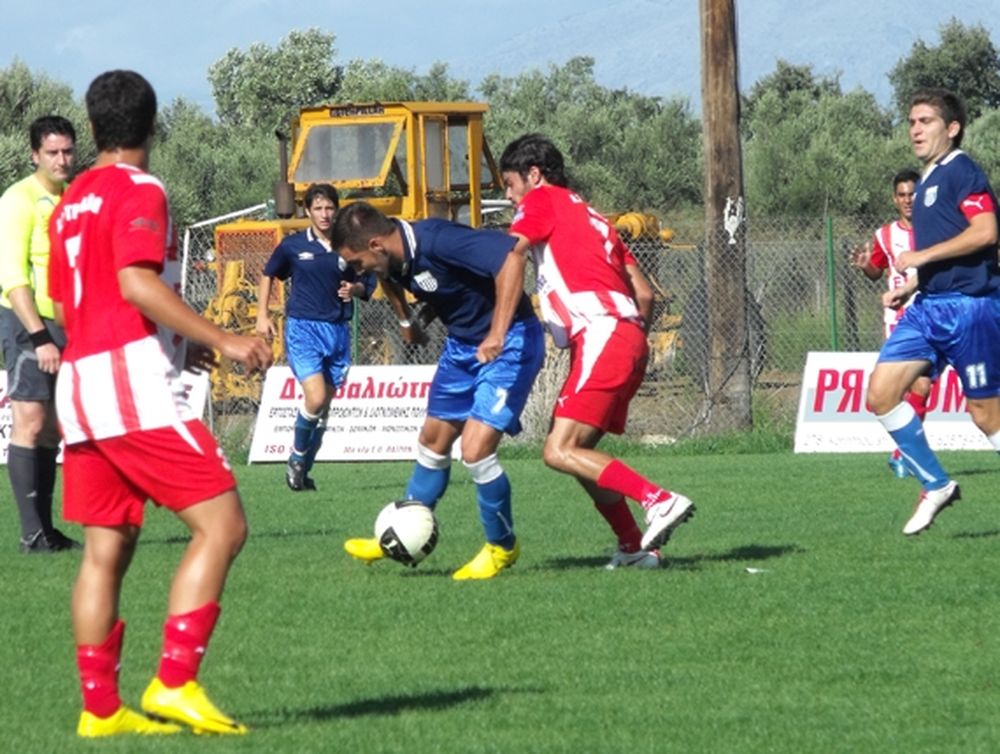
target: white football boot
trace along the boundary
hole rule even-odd
[[[607,570],[614,570],[620,568],[627,567],[637,569],[655,569],[661,567],[661,558],[659,550],[654,550],[650,551],[640,550],[633,552],[626,552],[618,549],[613,555],[608,563],[603,567]]]
[[[669,497],[662,501],[655,504],[646,511],[645,518],[648,527],[641,540],[641,548],[648,551],[660,548],[669,538],[673,530],[692,516],[696,510],[692,501],[686,497],[677,493],[670,493]]]
[[[913,513],[903,528],[903,533],[908,536],[918,534],[930,527],[939,512],[961,498],[961,494],[959,486],[955,481],[951,481],[943,487],[937,490],[922,490]]]

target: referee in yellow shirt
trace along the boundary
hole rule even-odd
[[[19,513],[21,529],[20,550],[25,553],[47,553],[79,548],[79,544],[53,526],[52,500],[60,438],[56,420],[54,398],[55,379],[65,338],[62,329],[55,323],[52,300],[48,297],[49,220],[71,175],[75,157],[75,130],[68,119],[50,114],[33,120],[29,130],[32,161],[36,172],[10,186],[0,199],[0,330],[13,422],[7,456],[8,475]]]

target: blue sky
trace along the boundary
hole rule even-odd
[[[317,27],[336,34],[337,62],[375,58],[423,73],[436,61],[447,61],[451,74],[475,84],[487,73],[511,75],[564,62],[574,54],[594,57],[596,79],[606,86],[659,96],[685,98],[696,108],[700,97],[698,0],[436,0],[432,3],[409,0],[384,0],[379,3],[337,0],[287,2],[283,0],[133,0],[89,0],[85,4],[60,0],[40,6],[21,0],[0,0],[0,68],[19,58],[35,70],[72,85],[78,97],[95,75],[110,68],[135,68],[152,81],[163,103],[182,95],[212,113],[213,105],[206,70],[230,48],[245,49],[257,41],[274,47],[290,30]],[[937,45],[939,28],[957,12],[951,0],[924,0],[918,6],[907,0],[737,0],[741,79],[744,89],[774,69],[777,58],[814,67],[815,74],[839,76],[844,90],[862,86],[886,105],[891,95],[886,73],[920,40]],[[993,0],[961,9],[962,23],[984,25],[1000,48],[1000,18]]]
[[[531,13],[536,24],[544,24],[587,9],[609,5],[606,0],[547,0],[543,3],[520,0],[437,0],[433,3],[386,1],[377,3],[337,0],[282,2],[275,0],[163,0],[159,2],[94,0],[83,3],[55,2],[41,10],[34,3],[15,0],[0,0],[0,66],[7,67],[16,56],[33,68],[72,85],[79,96],[97,73],[110,68],[134,68],[148,77],[164,101],[180,95],[210,108],[211,95],[206,76],[208,67],[232,47],[244,49],[256,41],[275,46],[289,31],[315,26],[335,33],[339,60],[374,58],[422,72],[438,59],[473,59],[477,52],[514,36],[506,25],[488,21]]]

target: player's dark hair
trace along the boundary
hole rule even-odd
[[[335,209],[339,209],[339,196],[335,187],[329,184],[319,183],[314,183],[309,186],[304,196],[303,202],[303,206],[307,209],[311,208],[314,201],[317,197],[323,197],[329,200],[333,205]]]
[[[551,140],[538,133],[529,133],[519,137],[506,146],[501,156],[499,168],[501,172],[515,172],[525,179],[531,167],[537,167],[548,183],[567,188],[569,184],[565,171],[563,155]]]
[[[362,251],[368,248],[369,241],[374,237],[388,235],[396,230],[396,224],[370,204],[363,202],[355,202],[338,212],[331,230],[331,246],[335,249],[347,248],[353,251]]]
[[[154,133],[157,108],[156,94],[149,82],[137,72],[126,70],[112,70],[99,75],[90,85],[84,98],[98,151],[106,151],[118,148],[138,148]]]
[[[53,134],[67,136],[75,143],[76,139],[75,129],[70,121],[64,117],[56,115],[46,115],[37,118],[30,124],[29,129],[30,146],[33,152],[39,150],[45,137]]]
[[[920,174],[916,171],[912,169],[902,169],[894,175],[892,185],[894,191],[902,183],[906,183],[911,182],[915,184],[919,183],[920,179]]]
[[[966,108],[961,99],[954,93],[947,89],[941,88],[927,88],[916,91],[912,96],[910,102],[911,109],[915,105],[925,104],[937,109],[947,126],[954,122],[958,122],[960,127],[958,134],[952,139],[952,143],[955,148],[959,148],[964,135],[967,118]]]

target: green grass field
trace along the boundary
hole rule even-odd
[[[519,565],[489,583],[454,583],[449,576],[482,545],[471,484],[460,464],[438,512],[442,536],[437,551],[415,571],[385,561],[366,569],[341,551],[344,537],[366,533],[380,505],[400,495],[409,464],[326,465],[316,471],[320,493],[288,493],[277,466],[256,466],[238,471],[253,533],[230,578],[222,618],[200,676],[218,704],[253,728],[248,738],[77,741],[74,731],[80,705],[67,606],[77,555],[23,556],[16,553],[16,519],[5,478],[1,485],[0,660],[4,689],[0,710],[2,750],[12,752],[448,752],[992,752],[1000,750],[1000,461],[988,453],[946,453],[942,458],[963,485],[964,498],[921,537],[906,540],[900,531],[919,489],[915,482],[892,479],[881,455],[703,454],[635,450],[626,460],[696,500],[699,512],[668,544],[668,566],[655,573],[602,570],[612,544],[604,524],[573,484],[530,457],[506,457],[523,551]],[[152,511],[122,599],[127,628],[121,682],[123,697],[134,706],[156,665],[167,581],[184,545],[184,531],[167,512]]]

